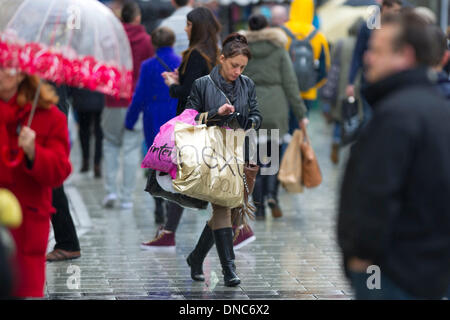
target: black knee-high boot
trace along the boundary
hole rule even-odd
[[[233,247],[233,232],[231,227],[229,228],[224,228],[213,231],[215,243],[221,264],[222,268],[222,272],[224,276],[224,282],[225,286],[231,287],[239,285],[241,281],[235,272],[235,268],[234,261],[235,257]]]
[[[203,281],[205,280],[202,267],[204,259],[214,244],[214,239],[212,230],[207,223],[204,228],[195,248],[189,255],[187,259],[187,263],[191,268],[191,278],[196,281]]]
[[[270,175],[266,176],[267,203],[271,209],[273,217],[277,218],[282,216],[282,212],[279,206],[278,197],[278,193],[279,183],[277,175],[276,174],[274,175]]]

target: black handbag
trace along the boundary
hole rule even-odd
[[[362,127],[363,122],[360,110],[360,101],[353,97],[350,97],[343,99],[342,104],[341,117],[342,115],[341,128],[341,145],[343,146],[349,144],[353,142],[357,139],[359,133]]]
[[[175,193],[169,192],[161,188],[157,181],[156,176],[156,171],[152,169],[149,169],[149,173],[147,178],[147,182],[146,186],[144,190],[154,197],[159,197],[175,203],[185,208],[201,209],[203,210],[207,208],[209,202],[190,197],[179,193]]]

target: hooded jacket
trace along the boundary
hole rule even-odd
[[[289,20],[284,26],[288,28],[300,40],[305,38],[316,29],[313,25],[314,13],[314,0],[293,0],[291,4],[290,11]],[[310,100],[315,100],[317,97],[317,89],[321,87],[326,81],[326,76],[330,66],[330,55],[328,43],[325,37],[321,32],[317,32],[317,33],[310,42],[313,48],[315,59],[319,61],[319,75],[316,86],[305,92],[301,93],[303,99]],[[288,37],[288,41],[286,45],[286,50],[289,50],[292,40]]]
[[[128,24],[124,23],[123,25],[129,40],[133,61],[133,83],[132,90],[134,93],[139,76],[141,65],[142,62],[147,59],[154,55],[154,49],[151,42],[151,37],[147,33],[144,26],[140,25]],[[106,96],[106,106],[111,107],[127,107],[131,103],[131,99],[117,99],[111,96]]]
[[[289,55],[284,48],[287,42],[287,37],[281,29],[277,28],[266,28],[258,31],[240,31],[247,39],[252,55],[244,72],[247,76],[253,80],[256,86],[256,94],[258,98],[259,109],[264,119],[261,129],[279,129],[281,138],[288,131],[288,127],[289,104],[298,120],[302,119],[305,116],[306,108],[299,94],[298,84]]]

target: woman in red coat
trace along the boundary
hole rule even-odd
[[[31,126],[27,128],[27,124],[31,109],[31,101],[34,97],[39,80],[37,77],[25,75],[14,69],[0,68],[0,151],[2,155],[0,162],[0,187],[9,189],[18,199],[22,208],[23,216],[23,221],[20,227],[10,230],[15,241],[16,246],[15,269],[16,275],[14,297],[43,297],[45,281],[45,257],[48,241],[51,214],[56,211],[52,206],[52,188],[60,186],[71,172],[71,165],[69,159],[69,146],[67,122],[63,113],[59,111],[55,105],[58,100],[56,93],[46,84],[42,84],[37,108]],[[15,167],[8,167],[3,153],[5,149],[12,150],[21,148],[24,153],[23,160]]]

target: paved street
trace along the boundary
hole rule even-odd
[[[251,225],[257,240],[236,252],[237,272],[242,281],[240,286],[233,288],[224,287],[220,264],[215,247],[211,250],[204,264],[206,283],[193,282],[185,259],[193,248],[210,213],[186,210],[176,235],[176,253],[157,253],[140,250],[140,242],[152,239],[158,227],[154,222],[152,198],[143,190],[145,185],[143,171],[139,170],[133,210],[103,209],[101,203],[105,193],[101,179],[94,179],[92,172],[83,175],[79,173],[80,163],[79,144],[75,143],[72,153],[74,172],[66,184],[80,238],[82,258],[68,262],[47,263],[47,275],[46,298],[51,299],[229,299],[350,299],[353,295],[340,267],[340,256],[335,239],[336,189],[341,168],[332,165],[329,159],[332,126],[327,126],[318,110],[311,113],[310,136],[319,160],[324,178],[322,185],[298,195],[290,195],[282,190],[280,198],[284,216],[276,220],[272,219],[268,208],[266,221],[252,221]],[[78,281],[73,280],[74,270],[79,272],[79,287],[75,288]]]

